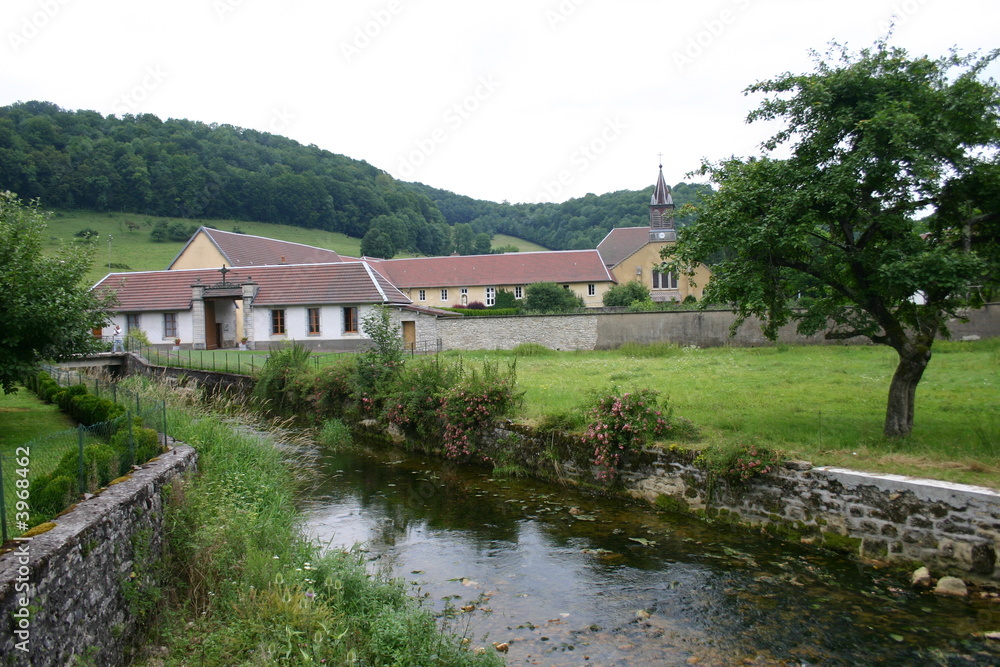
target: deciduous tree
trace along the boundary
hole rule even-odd
[[[110,298],[90,291],[81,281],[88,270],[93,249],[83,246],[66,248],[53,257],[44,257],[41,252],[41,244],[45,234],[45,218],[35,204],[24,204],[11,192],[0,192],[0,311],[3,315],[3,325],[0,329],[0,385],[5,393],[14,393],[16,383],[37,370],[38,364],[45,359],[61,359],[73,354],[90,352],[97,347],[91,329],[105,325],[109,317]]]
[[[815,71],[800,75],[787,73],[751,86],[744,92],[768,95],[747,120],[784,122],[784,128],[763,144],[762,156],[703,164],[701,171],[719,185],[716,194],[706,196],[697,223],[679,232],[679,241],[664,269],[692,268],[696,262],[717,258],[705,295],[708,302],[733,304],[738,315],[736,327],[751,315],[762,319],[764,333],[773,339],[781,325],[795,321],[801,334],[825,330],[827,339],[867,338],[895,349],[899,361],[890,385],[884,432],[889,437],[907,436],[913,428],[915,391],[929,361],[934,338],[948,334],[948,321],[980,303],[984,285],[996,284],[998,260],[997,228],[1000,163],[998,159],[1000,90],[983,72],[999,53],[914,58],[882,41],[856,54],[835,43],[823,57],[817,54]]]

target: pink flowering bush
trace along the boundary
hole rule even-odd
[[[709,448],[695,459],[695,464],[707,470],[709,474],[726,480],[735,484],[742,484],[753,478],[770,473],[776,469],[782,460],[779,453],[761,445],[753,444],[743,444],[728,448]]]
[[[460,458],[471,455],[475,451],[477,435],[500,419],[512,415],[520,404],[522,393],[517,390],[515,365],[501,368],[499,364],[485,362],[481,369],[466,369],[461,362],[451,365],[436,359],[427,363],[408,365],[383,398],[386,419],[413,437],[441,440],[447,457]]]
[[[658,393],[648,388],[622,394],[616,393],[598,398],[596,404],[590,411],[593,419],[582,437],[583,442],[595,448],[593,462],[599,469],[597,475],[599,479],[610,480],[615,478],[623,458],[629,453],[637,450],[657,439],[670,435],[677,439],[694,436],[694,429],[687,420],[672,418],[669,411],[658,403]]]

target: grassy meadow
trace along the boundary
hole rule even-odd
[[[75,428],[76,424],[55,405],[47,404],[32,392],[22,387],[15,394],[4,394],[0,391],[0,453],[12,453],[16,447],[33,440]]]
[[[782,451],[789,457],[808,460],[817,464],[928,477],[1000,488],[1000,339],[965,343],[938,341],[932,360],[917,391],[914,433],[902,442],[884,439],[882,429],[889,384],[896,365],[896,352],[882,346],[781,346],[754,348],[682,348],[665,344],[647,346],[629,345],[612,352],[543,352],[525,355],[499,351],[460,354],[464,359],[516,359],[518,384],[526,392],[522,421],[537,424],[556,415],[582,430],[591,396],[617,387],[624,391],[646,388],[658,391],[675,415],[692,420],[702,431],[701,445],[757,442]]]
[[[141,214],[68,210],[54,212],[48,222],[48,237],[45,247],[46,252],[54,252],[62,244],[76,244],[75,234],[84,229],[95,229],[101,236],[91,243],[94,251],[94,263],[86,279],[87,284],[94,284],[111,272],[161,270],[167,268],[184,246],[183,242],[153,242],[150,233],[154,225],[162,220],[169,224],[179,221],[186,225],[207,226],[230,232],[238,229],[244,233],[329,249],[354,258],[360,256],[361,239],[327,231],[267,223],[226,220],[194,220],[149,216]],[[546,250],[541,246],[515,237],[497,234],[493,240],[493,246],[512,245],[519,247],[522,252]],[[108,268],[109,263],[127,265],[130,269]],[[130,230],[128,223],[140,225],[138,229]],[[417,256],[410,253],[400,253],[397,257]],[[111,238],[109,259],[109,235]]]

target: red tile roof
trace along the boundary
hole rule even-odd
[[[381,303],[410,304],[411,300],[399,291],[383,276],[363,262],[341,262],[329,264],[320,264],[243,267],[231,270],[226,277],[228,283],[241,283],[253,280],[258,286],[254,306]],[[183,270],[108,274],[94,289],[116,291],[120,305],[115,309],[120,312],[187,310],[191,307],[192,285],[199,281],[207,286],[219,283],[221,279],[219,271],[215,269]],[[226,296],[231,296],[231,290],[226,290]]]
[[[306,245],[251,235],[228,232],[202,227],[198,231],[204,233],[233,267],[250,266],[334,263],[343,261],[339,254],[334,251]],[[181,256],[197,235],[196,233],[177,257]]]
[[[605,282],[614,281],[596,250],[509,253],[485,255],[408,258],[378,261],[370,263],[400,288],[482,286],[525,284],[540,282],[574,283],[589,282]]]
[[[614,228],[608,234],[597,246],[597,250],[600,254],[606,266],[614,267],[648,243],[649,239],[650,227],[632,227]]]

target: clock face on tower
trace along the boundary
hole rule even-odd
[[[664,232],[659,232],[657,235],[659,239],[664,239],[666,235],[665,234]]]

